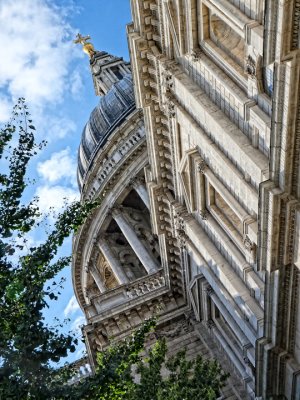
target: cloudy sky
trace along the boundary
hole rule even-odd
[[[82,130],[93,108],[99,102],[94,93],[89,67],[88,58],[73,41],[77,33],[89,34],[96,49],[105,51],[128,59],[128,54],[125,25],[131,21],[129,0],[0,0],[0,44],[1,50],[0,73],[0,124],[3,125],[9,119],[12,107],[18,97],[25,97],[36,129],[38,140],[47,140],[48,145],[30,165],[30,176],[38,181],[28,194],[28,198],[34,195],[39,195],[41,209],[46,212],[51,206],[58,210],[62,207],[65,198],[74,199],[79,197],[76,180],[77,152]],[[84,323],[84,319],[73,294],[70,276],[70,271],[64,271],[62,276],[66,277],[65,288],[59,302],[46,314],[50,322],[55,314],[62,319],[70,318],[69,328],[74,329],[80,324]],[[64,252],[70,252],[70,240],[64,247]],[[31,237],[33,243],[41,238]],[[83,350],[79,348],[76,357]]]

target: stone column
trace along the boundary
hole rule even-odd
[[[105,74],[112,83],[113,84],[118,81],[117,77],[111,72],[109,68],[108,68],[104,70]]]
[[[132,185],[135,190],[138,194],[148,209],[150,209],[150,205],[149,196],[147,190],[145,186],[141,181],[140,179],[136,179],[132,181]]]
[[[118,65],[118,66],[120,70],[125,74],[123,75],[128,74],[128,70],[126,70],[124,66],[121,64]]]
[[[109,264],[113,272],[119,283],[120,285],[125,284],[129,282],[129,280],[126,274],[123,270],[122,266],[119,261],[110,248],[108,244],[105,239],[101,238],[100,239],[97,244],[100,250],[105,258]]]
[[[141,242],[133,228],[122,213],[120,209],[113,209],[112,214],[113,217],[135,253],[148,273],[149,274],[156,272],[158,270],[158,266],[152,255],[144,246],[142,242]]]
[[[102,281],[102,278],[98,269],[96,265],[95,264],[91,264],[88,268],[88,272],[90,272],[101,294],[102,293],[106,291],[106,288]]]

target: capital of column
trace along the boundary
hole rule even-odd
[[[133,187],[140,197],[148,209],[150,209],[150,204],[149,197],[145,184],[144,180],[141,178],[139,177],[134,179],[130,182],[132,187]]]
[[[122,206],[115,206],[111,208],[110,211],[112,215],[114,218],[117,217],[122,214],[123,208],[122,210]]]
[[[133,178],[130,182],[130,185],[134,188],[136,188],[142,185],[143,187],[145,183],[143,178],[139,177],[137,177]]]
[[[100,241],[101,243],[106,241],[108,237],[108,234],[105,232],[101,232],[95,237],[94,242],[95,245],[99,245]]]

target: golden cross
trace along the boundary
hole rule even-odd
[[[79,44],[79,43],[83,45],[85,44],[87,40],[91,39],[92,38],[88,35],[84,37],[85,36],[83,36],[79,33],[76,35],[77,39],[75,40],[74,41],[75,44]]]
[[[84,52],[89,55],[90,59],[95,54],[95,50],[92,43],[88,42],[89,39],[91,39],[89,35],[88,35],[84,37],[79,33],[76,35],[77,39],[73,41],[76,44],[82,44]]]

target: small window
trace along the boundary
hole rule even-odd
[[[117,67],[112,67],[112,69],[111,69],[114,74],[119,80],[123,79],[123,74],[121,73],[119,68]]]

